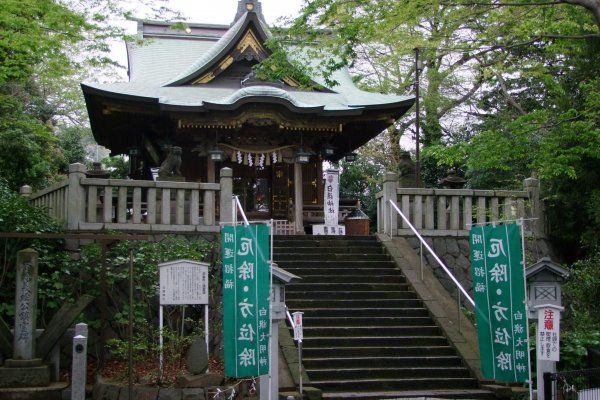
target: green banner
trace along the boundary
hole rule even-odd
[[[473,227],[470,233],[471,255],[471,269],[477,321],[482,373],[485,378],[509,382],[525,382],[529,380],[528,333],[527,315],[525,305],[526,298],[520,227],[514,224],[497,226]]]
[[[244,378],[269,374],[270,296],[270,267],[269,263],[270,253],[269,226],[265,224],[245,226],[224,226],[221,231],[223,278],[223,318],[225,373],[227,377]]]

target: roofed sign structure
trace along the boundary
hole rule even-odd
[[[188,181],[214,182],[216,169],[227,166],[234,170],[234,192],[239,195],[248,213],[255,218],[267,218],[303,220],[298,211],[304,206],[323,204],[322,163],[324,158],[335,161],[369,141],[400,118],[413,104],[414,98],[361,91],[355,86],[348,71],[344,69],[334,72],[333,79],[339,84],[330,88],[320,76],[312,76],[313,88],[305,90],[292,76],[276,82],[257,80],[251,68],[271,54],[264,41],[272,37],[262,15],[262,6],[258,0],[241,0],[232,26],[188,23],[186,31],[172,29],[172,23],[139,20],[138,29],[143,43],[128,43],[129,82],[107,84],[82,83],[94,137],[99,144],[109,148],[113,154],[130,154],[132,179],[153,179],[152,169],[168,169],[159,179],[176,178]],[[295,155],[300,152],[310,157],[308,163],[295,164]],[[224,151],[224,160],[215,162],[211,158],[211,150]],[[333,148],[333,155],[321,155],[324,147]]]

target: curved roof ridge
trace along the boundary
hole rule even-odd
[[[250,21],[250,15],[257,15],[253,12],[246,12],[243,17],[238,19],[237,21],[207,52],[202,54],[198,60],[175,78],[166,83],[165,86],[171,86],[184,83],[185,81],[193,78],[198,71],[219,60],[217,60],[232,42],[245,28]],[[263,21],[258,17],[254,20],[258,25],[266,37],[271,37],[271,32]]]
[[[223,104],[233,104],[245,98],[256,97],[272,97],[285,100],[297,107],[302,108],[307,108],[314,107],[314,105],[310,105],[295,98],[286,91],[282,89],[269,86],[257,85],[258,86],[243,87],[225,98],[223,98],[219,101],[207,102],[204,103]]]

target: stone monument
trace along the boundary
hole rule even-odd
[[[38,253],[30,248],[17,253],[17,267],[15,307],[15,322],[13,344],[13,358],[5,360],[5,365],[0,368],[0,388],[46,387],[50,385],[50,369],[48,365],[44,365],[41,359],[36,358],[36,334],[37,289],[38,271]]]

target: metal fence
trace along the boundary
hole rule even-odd
[[[544,386],[545,387],[544,400],[600,400],[600,368],[562,372],[556,373],[544,373]]]

